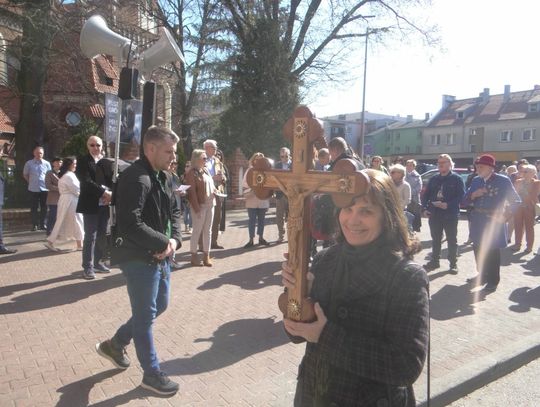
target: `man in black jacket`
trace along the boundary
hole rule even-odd
[[[83,277],[88,280],[95,279],[95,272],[102,273],[110,273],[109,268],[102,263],[102,258],[105,251],[106,233],[109,214],[109,206],[111,198],[111,191],[103,185],[99,185],[96,181],[96,164],[103,157],[102,152],[102,140],[96,136],[90,136],[87,142],[88,153],[86,156],[79,158],[77,163],[76,174],[80,182],[80,194],[76,211],[83,214],[84,224],[84,235],[82,257]]]
[[[170,271],[170,257],[181,245],[181,235],[179,226],[180,210],[175,199],[170,175],[166,172],[172,161],[176,159],[176,150],[179,137],[168,128],[153,126],[146,132],[143,144],[144,154],[142,158],[123,171],[119,177],[115,197],[116,219],[115,244],[112,255],[113,261],[117,262],[127,281],[127,288],[132,310],[132,317],[120,327],[112,338],[96,345],[97,352],[122,370],[130,366],[130,362],[126,355],[125,348],[133,338],[137,356],[144,373],[141,386],[162,395],[173,395],[180,387],[161,371],[153,341],[152,326],[155,318],[166,310],[169,301]]]
[[[457,230],[460,211],[460,203],[465,193],[465,187],[462,177],[456,173],[452,172],[454,164],[451,158],[448,154],[441,154],[438,158],[438,166],[439,174],[432,177],[429,181],[425,192],[422,197],[422,206],[425,214],[429,219],[429,224],[432,240],[432,255],[431,259],[424,267],[426,271],[431,271],[440,267],[439,260],[440,258],[443,230],[446,236],[448,247],[449,273],[454,274],[458,274],[457,261]]]

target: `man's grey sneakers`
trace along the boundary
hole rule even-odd
[[[106,274],[111,272],[109,267],[108,267],[103,263],[100,262],[100,263],[95,264],[93,268],[95,273],[104,273]]]
[[[149,390],[161,395],[172,395],[176,393],[179,389],[179,384],[175,382],[170,380],[168,376],[164,372],[160,372],[155,374],[144,374],[141,386],[142,387]]]
[[[130,366],[130,361],[125,350],[125,348],[117,349],[114,347],[111,340],[106,340],[106,341],[96,344],[95,348],[98,354],[112,362],[117,368],[125,370]]]
[[[87,280],[91,280],[95,279],[95,274],[93,269],[87,269],[83,270],[83,278]]]

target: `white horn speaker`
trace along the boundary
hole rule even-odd
[[[90,59],[100,54],[104,54],[114,56],[120,59],[120,61],[124,61],[128,59],[130,51],[130,39],[124,37],[108,28],[106,21],[101,15],[94,15],[86,21],[81,31],[80,38],[80,46],[83,54]],[[132,51],[136,47],[133,44]]]
[[[149,48],[142,52],[139,57],[140,61],[139,69],[145,78],[148,79],[154,69],[165,64],[180,61],[185,64],[184,57],[169,31],[163,28],[161,38]]]

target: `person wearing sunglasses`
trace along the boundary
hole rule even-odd
[[[94,135],[89,137],[87,141],[88,154],[78,159],[78,164],[76,170],[76,174],[80,182],[80,194],[77,206],[77,213],[82,213],[84,221],[84,235],[82,255],[83,279],[91,280],[95,278],[95,273],[109,273],[110,269],[102,262],[102,258],[105,252],[106,232],[109,215],[109,206],[112,193],[105,185],[99,185],[96,181],[96,164],[103,157],[102,150],[103,143],[100,137]]]

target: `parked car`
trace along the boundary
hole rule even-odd
[[[422,184],[421,197],[423,197],[429,181],[432,177],[439,173],[438,169],[433,169],[421,174]],[[456,173],[462,177],[464,184],[466,183],[468,177],[471,173],[470,169],[464,168],[455,168],[451,170]],[[466,208],[460,204],[461,210]]]

